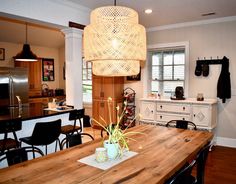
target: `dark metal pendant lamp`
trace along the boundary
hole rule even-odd
[[[27,42],[27,22],[26,24],[26,42],[23,46],[23,50],[14,57],[15,61],[37,61],[37,56],[31,51],[30,46]]]

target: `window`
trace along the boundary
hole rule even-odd
[[[180,86],[185,87],[185,77],[186,79],[185,70],[186,65],[185,56],[185,50],[184,48],[180,48],[176,47],[178,48],[166,48],[152,50],[148,52],[149,58],[149,60],[151,64],[150,72],[151,86],[151,92],[162,94],[164,96],[171,96],[175,91],[176,86]]]
[[[86,102],[92,102],[92,66],[91,62],[86,62],[84,59],[83,61],[83,101]]]

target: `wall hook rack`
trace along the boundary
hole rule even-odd
[[[212,59],[212,56],[211,59],[205,59],[205,56],[203,61],[198,59],[196,62],[195,75],[198,76],[202,75],[206,78],[209,74],[209,65],[216,64],[220,64],[222,65],[220,74],[217,85],[217,97],[221,98],[223,103],[225,103],[225,100],[231,98],[231,84],[230,79],[229,64],[229,60],[225,55],[222,59],[218,59],[218,57],[217,55],[217,59]]]
[[[205,64],[209,65],[214,64],[223,64],[223,62],[228,61],[230,60],[225,56],[221,59],[220,58],[219,60],[217,55],[217,59],[212,59],[212,56],[211,59],[205,59],[205,56],[203,60],[199,60],[199,58],[196,62],[197,65],[201,65]]]

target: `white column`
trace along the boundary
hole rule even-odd
[[[66,75],[66,101],[67,105],[73,105],[75,109],[79,109],[83,108],[83,102],[82,81],[82,33],[83,31],[78,29],[72,28],[67,28],[62,30],[62,31],[65,35],[65,45]]]

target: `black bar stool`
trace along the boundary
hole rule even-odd
[[[18,119],[6,120],[1,120],[0,125],[0,133],[3,133],[4,135],[4,139],[1,139],[0,142],[0,151],[2,154],[5,150],[9,150],[13,148],[17,148],[20,147],[20,144],[17,137],[16,132],[22,129],[22,122],[20,118],[16,118]],[[14,138],[10,138],[8,137],[8,133],[12,133]]]
[[[59,138],[61,127],[61,119],[59,119],[54,121],[48,122],[40,122],[36,123],[32,134],[31,136],[27,137],[20,138],[20,141],[32,146],[33,149],[33,146],[45,146],[45,153],[47,156],[47,145],[48,145],[56,141],[55,151],[56,153],[57,147],[57,142],[59,145],[60,150],[61,150]],[[35,158],[35,155],[33,151],[33,158]]]
[[[92,141],[94,140],[93,136],[89,135],[91,134],[85,133],[81,133],[77,134],[69,135],[68,134],[67,139],[69,147],[72,147],[83,143],[83,138],[85,138],[85,135],[88,139],[88,140]],[[61,146],[62,150],[66,142],[64,140],[64,142]]]
[[[68,135],[73,135],[76,131],[79,135],[80,132],[82,132],[82,124],[81,119],[84,118],[84,111],[86,110],[82,109],[78,109],[80,110],[76,110],[70,111],[69,116],[69,120],[74,122],[72,123],[74,124],[71,124],[65,125],[61,127],[61,134],[64,134],[66,137],[61,141],[61,145],[64,145],[66,142],[66,145],[67,149],[69,145],[68,144]],[[77,120],[79,120],[79,127],[77,124]]]

